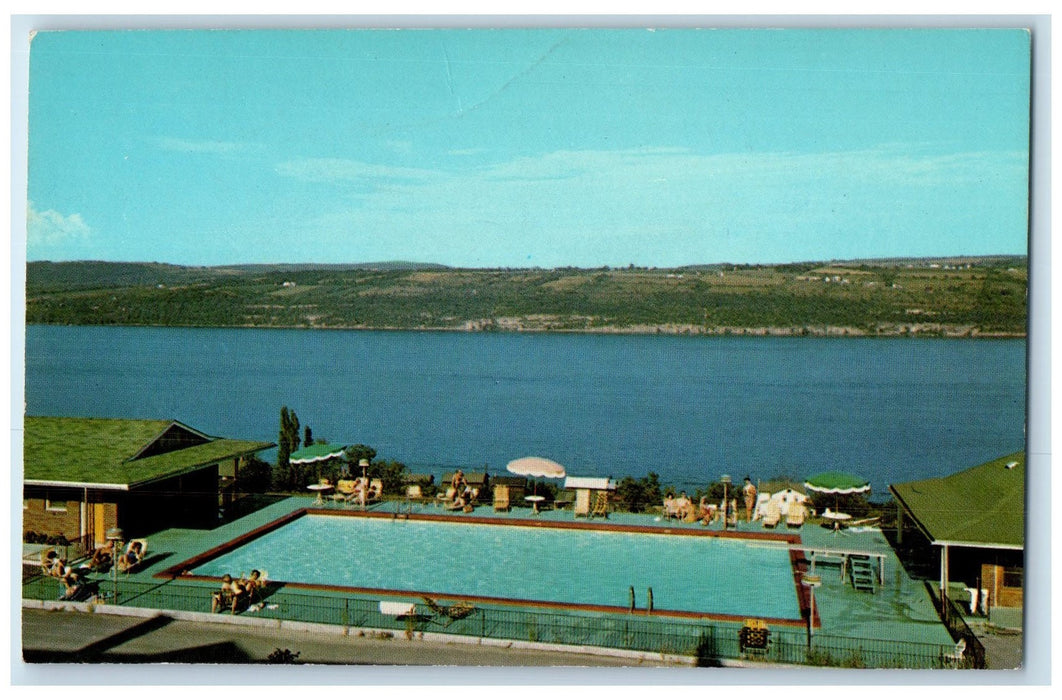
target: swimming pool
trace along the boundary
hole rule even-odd
[[[800,621],[800,606],[788,549],[726,538],[672,534],[649,534],[611,529],[536,527],[511,523],[489,524],[439,520],[377,518],[313,514],[295,518],[233,548],[221,547],[217,556],[199,558],[186,572],[197,577],[217,577],[265,568],[273,581],[394,593],[429,594],[452,599],[464,598],[583,607],[628,608],[633,587],[638,607],[645,609],[651,587],[654,609],[715,617],[750,617]]]

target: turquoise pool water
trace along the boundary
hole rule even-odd
[[[713,537],[637,534],[617,532],[307,515],[196,568],[192,573],[209,576],[236,575],[256,568],[268,570],[271,580],[343,586],[433,592],[455,596],[483,596],[566,603],[628,606],[630,586],[634,586],[638,606],[645,608],[648,588],[653,588],[655,609],[762,617],[799,618],[799,607],[787,550]]]

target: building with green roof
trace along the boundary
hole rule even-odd
[[[26,416],[24,425],[23,476],[23,530],[48,535],[60,535],[89,547],[105,543],[107,530],[118,526],[128,538],[171,527],[207,528],[217,525],[221,468],[233,475],[238,471],[240,459],[272,447],[274,443],[213,437],[175,420],[143,420]]]
[[[940,588],[944,597],[948,596],[949,584],[958,579],[970,592],[970,598],[982,612],[1006,616],[1008,611],[1020,611],[1023,605],[1024,540],[1025,522],[1025,452],[1017,452],[948,476],[890,485],[889,489],[898,504],[902,534],[904,520],[908,519],[932,546],[940,548]]]

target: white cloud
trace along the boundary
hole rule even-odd
[[[203,153],[223,155],[234,153],[245,149],[247,145],[234,142],[210,141],[198,141],[170,138],[165,138],[160,141],[159,145],[163,150],[186,153]]]
[[[1013,210],[1012,201],[999,199],[1002,191],[1020,190],[1026,173],[1025,153],[928,153],[893,146],[859,151],[816,153],[793,152],[698,154],[681,149],[651,148],[610,151],[560,151],[467,169],[411,169],[340,159],[316,159],[287,162],[276,169],[282,175],[350,187],[350,199],[303,222],[308,231],[324,233],[333,245],[353,244],[379,247],[378,258],[401,257],[400,248],[419,250],[424,259],[447,261],[495,254],[497,259],[515,260],[525,248],[542,260],[549,251],[567,251],[568,262],[581,263],[615,250],[634,260],[639,246],[674,252],[672,262],[754,258],[761,248],[794,245],[799,240],[841,240],[870,235],[910,238],[915,230],[948,230],[981,218],[985,227],[1000,222],[993,212]],[[955,202],[963,202],[965,223],[959,221]],[[812,255],[796,249],[794,259]]]
[[[85,223],[80,214],[75,213],[65,216],[53,210],[37,211],[32,202],[28,204],[27,217],[27,242],[29,246],[52,246],[75,241],[87,239],[91,233],[90,227]]]
[[[383,180],[411,180],[422,181],[437,178],[440,174],[431,170],[397,167],[367,163],[347,159],[325,158],[305,158],[282,163],[275,167],[278,175],[315,182],[349,182]]]

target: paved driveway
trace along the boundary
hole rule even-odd
[[[406,639],[400,632],[393,637],[377,638],[331,635],[230,624],[175,620],[165,617],[146,618],[66,611],[50,611],[26,608],[22,612],[24,671],[37,681],[61,684],[158,682],[154,670],[149,679],[130,666],[105,666],[109,663],[264,664],[277,649],[298,653],[299,667],[265,664],[253,668],[243,665],[236,682],[310,682],[329,680],[350,683],[353,668],[310,666],[304,664],[391,665],[357,671],[365,682],[388,682],[388,678],[401,678],[401,682],[422,682],[434,684],[478,682],[484,670],[463,668],[401,669],[394,666],[577,667],[662,666],[652,661],[523,649]],[[186,667],[184,673],[204,682],[202,675],[219,669]],[[507,683],[523,674],[526,682],[533,672],[511,669]],[[566,678],[563,667],[550,670],[550,682]],[[52,666],[76,662],[95,664],[72,668]]]

